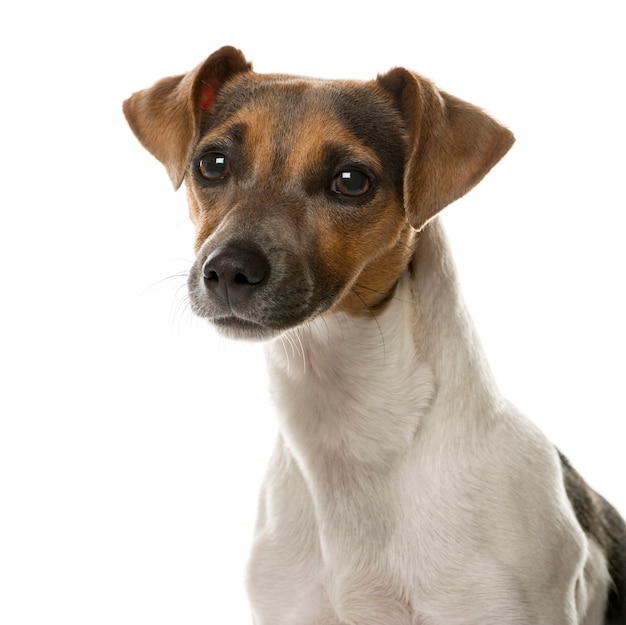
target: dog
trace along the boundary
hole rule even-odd
[[[196,259],[187,278],[192,310],[230,337],[265,341],[280,432],[261,494],[247,584],[255,625],[626,625],[626,526],[615,509],[590,488],[540,431],[499,394],[462,300],[449,248],[437,214],[476,185],[513,145],[513,134],[479,108],[439,90],[430,80],[398,67],[370,81],[328,80],[255,72],[240,50],[224,46],[188,74],[166,78],[124,101],[125,117],[141,144],[164,165],[175,188],[185,182],[195,235]]]

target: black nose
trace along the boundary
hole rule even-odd
[[[203,266],[203,277],[205,286],[219,298],[231,306],[244,303],[269,277],[269,263],[265,255],[258,250],[244,247],[229,246],[222,248],[218,248],[210,254]]]

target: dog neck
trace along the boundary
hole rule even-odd
[[[438,418],[447,418],[455,421],[455,425],[462,433],[463,425],[457,422],[460,418],[466,425],[479,424],[498,412],[503,400],[497,388],[478,336],[463,300],[457,278],[456,270],[448,242],[439,220],[434,220],[424,229],[410,266],[419,317],[417,321],[419,339],[418,348],[422,357],[428,364],[436,381],[438,390],[433,409]]]
[[[422,428],[441,428],[459,433],[476,426],[494,412],[494,404],[500,400],[458,289],[455,270],[441,226],[434,221],[421,234],[413,260],[398,282],[394,297],[380,313],[359,317],[338,314],[320,318],[271,342],[267,351],[272,383],[280,420],[280,429],[288,446],[300,457],[349,462],[353,468],[357,464],[388,466],[406,450]]]

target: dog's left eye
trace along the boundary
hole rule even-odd
[[[370,189],[371,183],[370,178],[365,174],[358,170],[347,170],[339,173],[333,180],[332,189],[335,192],[348,197],[358,197],[364,195]]]
[[[230,172],[230,166],[228,158],[224,155],[220,153],[209,153],[200,159],[198,166],[199,171],[204,178],[208,180],[221,180],[227,177]]]

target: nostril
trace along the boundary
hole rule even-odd
[[[206,288],[220,299],[232,305],[241,303],[252,297],[252,292],[257,290],[261,284],[267,281],[270,269],[268,260],[264,254],[258,250],[246,247],[228,246],[213,251],[206,260],[202,269],[202,274]]]
[[[234,282],[237,284],[252,284],[254,283],[250,280],[249,280],[247,276],[242,273],[237,273],[234,278]]]
[[[203,272],[203,276],[205,280],[206,281],[210,281],[215,282],[219,281],[219,277],[217,272],[215,270],[208,268],[205,265]]]

